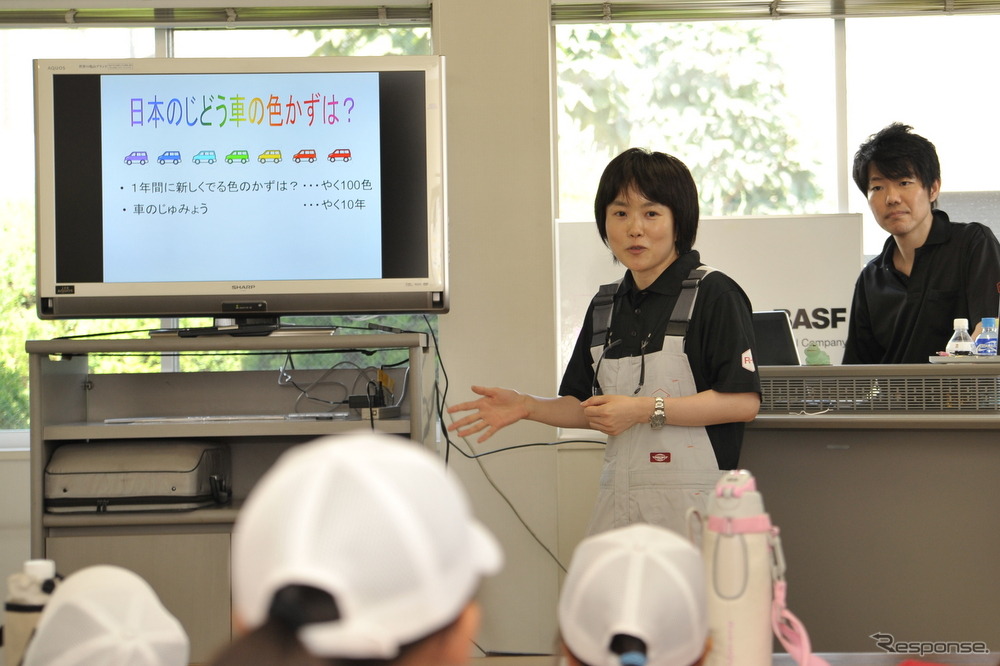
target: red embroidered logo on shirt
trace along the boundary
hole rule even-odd
[[[654,463],[667,463],[671,462],[671,452],[651,452],[649,455],[649,462]]]

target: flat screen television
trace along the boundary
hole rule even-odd
[[[273,322],[288,316],[378,313],[440,313],[448,311],[444,61],[440,56],[72,60],[34,61],[37,189],[37,312],[42,319],[133,317],[203,317]]]

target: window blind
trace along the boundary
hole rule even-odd
[[[20,7],[0,9],[0,27],[47,27],[70,26],[108,27],[259,27],[302,26],[431,26],[431,0],[393,4],[348,6],[311,5],[305,6],[268,5],[262,2],[239,7],[170,5],[168,1],[161,2],[159,7],[90,7],[82,0],[77,7],[35,6],[31,3],[16,3]],[[596,23],[604,21],[624,22],[813,18],[832,18],[982,14],[1000,14],[1000,1],[953,0],[644,0],[593,2],[574,0],[551,0],[551,18],[554,23]]]
[[[832,18],[990,14],[1000,13],[1000,2],[968,0],[684,0],[668,2],[661,0],[633,0],[629,2],[582,2],[570,0],[552,0],[552,20],[556,23],[598,23],[603,21],[626,22],[806,18]]]
[[[152,27],[157,28],[228,27],[337,26],[431,26],[431,8],[427,3],[422,6],[368,6],[346,7],[314,6],[179,7],[71,8],[36,8],[0,9],[0,27]]]

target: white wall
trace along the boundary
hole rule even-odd
[[[448,399],[451,405],[471,398],[470,384],[499,385],[544,395],[554,395],[558,380],[553,250],[552,133],[549,4],[541,0],[435,0],[433,33],[436,51],[446,57],[447,67],[451,312],[440,319],[441,350],[450,381]],[[529,533],[529,527],[551,551],[557,548],[555,450],[528,448],[482,458],[482,468],[453,454],[451,460],[473,496],[476,512],[502,540],[507,559],[503,574],[487,582],[483,591],[484,623],[479,645],[491,652],[547,652],[553,648],[559,567]],[[517,424],[476,448],[481,451],[520,443],[554,441],[555,429],[531,424]],[[490,484],[484,469],[511,503],[513,510]],[[517,520],[514,509],[524,517],[527,527]]]
[[[20,569],[23,563],[30,555],[29,500],[29,472],[28,431],[0,432],[0,585],[6,591],[6,579],[8,575]]]

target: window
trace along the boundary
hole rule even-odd
[[[700,190],[703,216],[821,212],[836,206],[835,122],[833,24],[830,20],[613,24],[556,26],[559,109],[559,199],[561,220],[592,220],[592,198],[603,166],[615,155],[631,146],[642,146],[676,155],[690,167]]]
[[[978,221],[988,225],[1000,236],[1000,197],[998,181],[987,158],[1000,150],[1000,138],[994,128],[1000,93],[988,73],[989,63],[1000,61],[1000,42],[995,38],[1000,26],[1000,15],[960,16],[851,19],[846,21],[848,146],[852,152],[871,134],[894,121],[906,123],[935,144],[941,162],[942,188],[939,204],[955,221]],[[886,235],[869,215],[865,198],[851,181],[849,185],[851,212],[865,212],[865,255],[880,253]],[[900,55],[900,41],[911,45]]]
[[[620,278],[622,270],[599,243],[594,226],[593,196],[602,170],[611,158],[632,145],[674,154],[688,165],[698,185],[702,216],[836,213],[838,194],[836,123],[834,22],[823,18],[791,21],[746,21],[577,25],[557,26],[559,217],[557,233],[559,251],[577,260],[559,262],[559,368],[564,367],[578,335],[586,307],[597,285]]]
[[[564,220],[592,220],[592,195],[604,163],[623,149],[636,144],[675,154],[689,164],[702,192],[703,215],[867,212],[867,204],[850,181],[848,210],[838,210],[838,180],[848,178],[854,149],[869,135],[893,121],[905,122],[936,143],[942,163],[943,193],[992,192],[996,181],[976,156],[992,152],[999,140],[986,130],[1000,95],[977,64],[997,62],[1000,45],[993,37],[1000,26],[1000,14],[846,19],[846,99],[837,99],[835,23],[834,19],[793,19],[770,21],[557,25],[556,32],[559,108],[559,217]],[[867,219],[865,253],[879,251],[885,234]],[[836,113],[842,107],[849,123],[843,147],[837,144]],[[900,39],[921,47],[902,59],[898,51]],[[846,150],[847,164],[837,164],[837,149]]]
[[[0,232],[4,241],[0,246],[4,284],[0,298],[0,319],[3,329],[0,347],[0,429],[26,428],[28,420],[28,393],[27,360],[23,345],[26,339],[53,337],[73,331],[85,332],[87,324],[80,326],[70,322],[43,322],[36,319],[34,297],[34,156],[33,125],[32,60],[38,58],[78,57],[84,53],[97,57],[148,57],[154,53],[154,32],[150,29],[116,29],[83,28],[72,30],[56,29],[0,30],[0,84],[3,90],[0,118],[0,140],[8,156],[3,193],[0,197]]]
[[[34,296],[34,158],[32,73],[33,58],[132,58],[155,56],[157,32],[152,28],[135,29],[113,28],[47,29],[5,29],[0,32],[0,66],[3,112],[0,116],[0,138],[8,156],[5,181],[0,201],[0,249],[5,287],[0,293],[0,320],[3,330],[0,352],[0,429],[26,429],[29,417],[27,356],[24,351],[24,340],[113,331],[144,331],[164,325],[156,320],[121,320],[41,321],[36,318]],[[176,57],[282,55],[429,54],[431,49],[428,26],[374,28],[181,30],[162,32]],[[182,370],[209,369],[220,370],[247,363],[272,363],[258,357],[242,358],[215,356],[167,360],[171,367]],[[377,321],[406,330],[427,330],[427,324],[420,316],[381,318]],[[294,323],[364,327],[367,322],[346,318],[313,319]],[[143,367],[157,371],[162,364],[159,358],[128,357],[131,372]],[[211,322],[193,320],[165,325],[201,326]],[[99,369],[112,372],[121,360],[108,360]],[[395,358],[383,358],[381,364],[393,365]],[[308,364],[297,357],[298,368]]]
[[[879,18],[617,23],[557,25],[555,29],[558,97],[558,246],[576,260],[559,262],[559,328],[562,359],[569,357],[585,309],[599,282],[620,278],[621,270],[600,245],[593,224],[593,198],[602,168],[614,155],[633,145],[675,154],[689,165],[701,192],[702,216],[861,213],[864,220],[864,255],[878,254],[887,236],[871,218],[866,201],[849,176],[855,148],[870,135],[893,121],[905,122],[936,144],[942,164],[941,208],[957,221],[981,221],[1000,233],[1000,191],[981,155],[995,154],[1000,140],[991,129],[999,95],[985,71],[1000,58],[1000,45],[994,37],[1000,27],[1000,15],[934,16]],[[846,118],[847,131],[840,129],[838,118]]]

